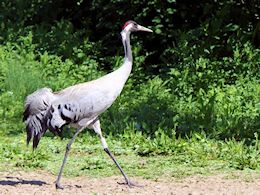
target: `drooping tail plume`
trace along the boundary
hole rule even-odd
[[[28,145],[30,141],[33,137],[33,148],[35,149],[38,145],[39,142],[41,138],[48,128],[47,125],[47,120],[46,115],[51,105],[55,98],[55,95],[53,94],[51,89],[47,88],[43,88],[36,91],[32,94],[28,96],[27,97],[25,103],[25,110],[23,114],[23,121],[24,121],[26,125],[27,137],[27,143]]]

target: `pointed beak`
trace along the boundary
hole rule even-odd
[[[153,32],[153,31],[147,28],[140,25],[137,26],[138,31],[152,32]]]

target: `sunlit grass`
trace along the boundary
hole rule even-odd
[[[175,151],[170,152],[166,155],[160,155],[160,149],[157,150],[158,154],[154,153],[141,155],[140,147],[137,151],[135,147],[136,144],[127,139],[123,140],[118,137],[107,136],[107,140],[111,149],[115,154],[118,161],[129,176],[139,176],[147,179],[156,180],[170,180],[179,179],[193,175],[210,175],[218,173],[231,173],[241,169],[243,173],[251,172],[259,174],[260,170],[260,158],[259,154],[255,154],[255,148],[233,140],[225,141],[220,141],[207,139],[202,136],[198,139],[198,134],[196,138],[186,139],[173,139],[172,142],[184,142],[182,148]],[[31,148],[26,146],[25,137],[22,133],[17,136],[9,137],[3,137],[0,143],[0,170],[5,171],[7,166],[9,170],[24,170],[29,171],[44,170],[56,175],[58,172],[61,164],[68,139],[63,139],[48,137],[44,137],[41,141],[38,149],[33,152]],[[104,152],[97,136],[91,134],[87,132],[82,135],[73,145],[63,174],[68,177],[72,177],[85,175],[93,177],[120,175],[120,173],[107,154]],[[155,139],[143,141],[144,145],[150,144],[147,142],[155,142]]]

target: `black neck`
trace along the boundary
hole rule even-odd
[[[132,54],[130,42],[130,32],[128,31],[123,31],[121,32],[122,40],[123,44],[125,53],[125,59],[129,61],[132,61]]]

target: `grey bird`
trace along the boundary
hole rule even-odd
[[[33,149],[37,148],[39,141],[48,129],[53,133],[57,135],[61,135],[62,126],[69,125],[76,128],[76,132],[67,145],[63,161],[55,184],[57,189],[63,189],[60,183],[60,181],[63,170],[70,148],[76,137],[82,130],[86,128],[94,130],[99,136],[104,150],[112,159],[124,177],[125,183],[129,186],[136,186],[129,179],[122,169],[109,149],[105,139],[102,134],[99,117],[99,115],[108,109],[120,94],[131,72],[133,62],[130,41],[130,33],[136,31],[141,31],[152,32],[152,30],[142,26],[133,21],[127,21],[124,25],[121,32],[122,41],[124,48],[125,55],[123,64],[116,70],[95,80],[75,85],[64,89],[58,92],[54,92],[49,88],[43,88],[36,91],[27,97],[25,101],[25,108],[23,120],[26,124],[27,138],[27,145],[33,138]]]

